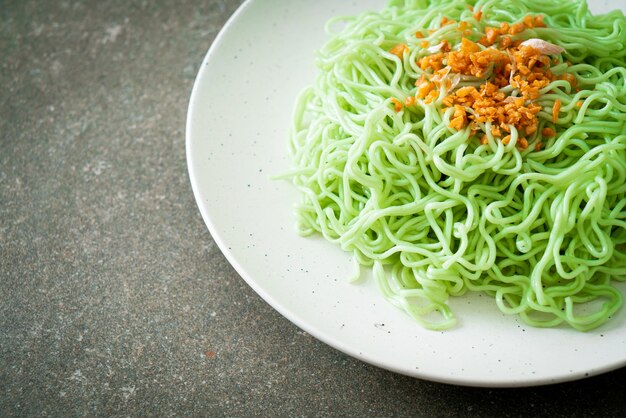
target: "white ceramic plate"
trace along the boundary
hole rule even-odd
[[[325,41],[324,23],[333,16],[384,8],[385,0],[340,1],[330,0],[249,0],[235,13],[211,47],[197,76],[190,102],[187,123],[187,157],[191,182],[200,211],[213,237],[236,270],[258,294],[289,320],[324,342],[363,361],[410,376],[449,383],[480,386],[525,386],[577,379],[626,366],[626,308],[608,326],[583,334],[566,328],[536,329],[528,327],[514,317],[506,317],[499,312],[490,298],[473,295],[455,299],[451,303],[461,323],[454,329],[443,333],[424,330],[404,313],[385,301],[371,280],[355,285],[346,281],[353,269],[350,256],[321,238],[303,238],[297,235],[292,207],[298,198],[290,183],[269,180],[269,176],[288,170],[287,142],[293,104],[297,93],[315,78],[313,54]],[[612,1],[591,1],[594,12],[620,7],[626,10],[625,0]]]

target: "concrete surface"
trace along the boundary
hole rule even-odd
[[[197,210],[187,177],[184,147],[184,123],[190,90],[203,54],[240,1],[203,0],[163,1],[66,1],[0,0],[0,416],[198,416],[292,416],[296,415],[385,416],[420,416],[625,415],[626,369],[574,383],[518,390],[496,390],[455,387],[405,377],[361,363],[315,340],[279,315],[255,294],[233,270],[213,242]]]

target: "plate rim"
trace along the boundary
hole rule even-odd
[[[517,377],[511,379],[491,378],[485,375],[480,379],[459,375],[444,376],[424,371],[403,369],[384,362],[372,355],[361,353],[352,349],[349,345],[328,335],[284,306],[258,284],[235,257],[210,215],[210,205],[203,201],[198,178],[199,174],[194,158],[194,138],[192,134],[194,123],[194,116],[197,111],[201,87],[205,79],[210,78],[210,60],[229,35],[230,30],[251,4],[260,0],[245,0],[228,19],[219,31],[202,60],[192,88],[187,109],[185,128],[185,152],[188,175],[195,201],[202,218],[212,238],[229,263],[237,273],[261,298],[286,319],[318,340],[351,357],[369,364],[392,372],[411,377],[446,384],[470,387],[507,388],[530,387],[555,384],[579,380],[622,368],[626,366],[626,358],[600,367],[568,373],[564,371],[555,376],[531,377],[524,379]]]

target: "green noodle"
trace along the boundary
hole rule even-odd
[[[319,233],[353,255],[360,265],[373,267],[374,276],[385,297],[429,329],[448,329],[457,322],[447,300],[469,291],[489,294],[503,313],[517,315],[530,325],[549,328],[565,322],[578,330],[590,330],[606,322],[621,307],[622,297],[613,282],[626,280],[626,20],[620,11],[592,17],[584,1],[561,0],[392,0],[382,12],[334,19],[326,26],[332,37],[316,56],[320,72],[315,84],[300,95],[295,110],[290,147],[294,168],[287,174],[303,195],[297,211],[301,234]],[[472,138],[468,127],[458,132],[448,128],[453,109],[443,109],[440,99],[396,112],[390,98],[402,100],[416,92],[415,81],[423,72],[415,62],[429,52],[419,46],[415,31],[437,30],[426,37],[433,45],[445,39],[455,46],[461,37],[454,25],[439,27],[442,17],[471,23],[476,29],[519,21],[527,14],[543,14],[547,28],[528,29],[523,36],[543,39],[566,49],[552,68],[555,75],[567,72],[575,76],[580,91],[575,91],[567,81],[557,79],[540,92],[539,128],[554,126],[557,136],[544,141],[544,148],[536,152],[532,136],[527,150],[516,148],[517,133],[513,127],[511,142],[505,145],[491,135],[489,122],[483,126],[489,140],[486,146]],[[406,43],[411,51],[401,59],[387,51],[397,43]],[[552,106],[557,98],[563,103],[557,122],[552,126]],[[467,5],[483,11],[483,20],[477,22]],[[462,79],[459,86],[480,84],[480,80]]]

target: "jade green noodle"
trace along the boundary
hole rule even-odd
[[[296,105],[290,148],[295,168],[288,174],[303,196],[297,210],[301,234],[319,233],[353,255],[360,265],[373,266],[374,276],[385,297],[429,329],[446,329],[457,323],[447,299],[471,291],[489,294],[504,314],[518,315],[528,324],[546,328],[566,323],[579,330],[590,330],[606,322],[621,307],[622,297],[612,281],[626,279],[626,20],[620,11],[592,17],[584,1],[550,0],[489,0],[485,1],[409,0],[391,2],[382,12],[332,20],[327,28],[341,27],[318,53],[319,75],[314,85],[303,92]],[[422,75],[416,59],[426,54],[414,32],[437,28],[429,39],[457,44],[460,34],[450,26],[438,27],[442,17],[468,21],[476,27],[499,26],[500,21],[518,22],[528,14],[543,14],[547,28],[528,29],[528,37],[541,38],[566,49],[552,69],[555,74],[570,73],[576,77],[580,91],[576,92],[565,80],[556,80],[540,92],[539,131],[551,122],[554,99],[562,101],[555,137],[544,140],[544,149],[535,152],[533,140],[526,151],[504,144],[490,136],[486,146],[470,138],[469,127],[457,132],[448,127],[452,110],[443,109],[440,100],[395,112],[391,97],[403,99],[417,90],[413,82]],[[400,42],[408,44],[410,51],[402,60],[387,51]],[[477,23],[467,5],[483,11],[483,21]],[[461,79],[459,87],[473,82]]]

